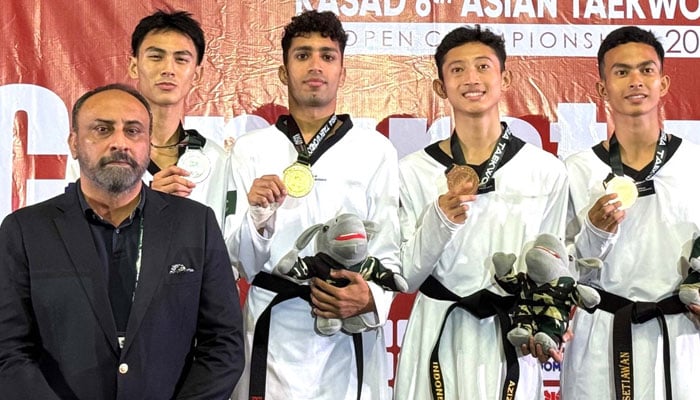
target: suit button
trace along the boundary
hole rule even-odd
[[[119,365],[118,369],[120,374],[126,374],[128,371],[129,367],[127,363],[123,363]]]

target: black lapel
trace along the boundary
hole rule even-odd
[[[54,221],[85,292],[92,306],[93,311],[108,340],[114,352],[118,355],[118,347],[115,324],[107,290],[105,272],[100,264],[99,257],[86,218],[81,209],[77,196],[77,188],[74,184],[72,191],[67,191],[64,203],[57,205],[63,212]]]
[[[172,241],[173,233],[173,222],[176,218],[173,207],[168,207],[168,203],[150,189],[146,188],[146,201],[144,206],[143,223],[143,247],[141,267],[134,300],[127,325],[127,338],[124,351],[128,350],[140,326],[153,297],[158,291],[167,272],[161,269],[165,267],[165,263]]]

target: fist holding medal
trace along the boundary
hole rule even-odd
[[[177,166],[189,172],[190,174],[187,179],[195,183],[200,183],[207,179],[210,173],[211,169],[210,161],[201,149],[188,149],[185,152],[179,159],[177,163]]]
[[[621,210],[627,209],[634,204],[638,196],[638,190],[634,180],[626,176],[617,175],[605,184],[606,194],[616,193],[618,198],[614,201],[619,201],[621,204],[619,208]]]
[[[463,224],[467,219],[469,208],[469,203],[473,198],[479,188],[479,175],[470,166],[453,164],[445,173],[445,177],[447,180],[447,186],[448,192],[438,197],[438,206],[449,220],[457,224]],[[464,184],[471,183],[471,187]]]
[[[456,188],[462,186],[466,183],[471,181],[472,186],[468,193],[464,194],[477,194],[479,183],[479,179],[478,175],[474,169],[468,166],[454,164],[446,174],[448,188],[451,192]]]
[[[638,197],[638,189],[635,182],[632,178],[622,175],[613,174],[602,183],[605,189],[605,195],[601,196],[591,207],[588,211],[587,215],[590,222],[596,227],[607,232],[613,233],[617,232],[618,226],[624,219],[626,215],[626,210],[632,206]],[[611,197],[614,193],[615,197]]]

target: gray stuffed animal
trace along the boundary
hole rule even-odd
[[[273,270],[273,274],[281,276],[298,284],[304,283],[316,276],[340,287],[347,285],[348,281],[334,281],[330,276],[331,269],[345,269],[360,273],[365,280],[374,282],[386,290],[404,292],[408,290],[408,284],[404,277],[383,266],[379,260],[368,255],[368,242],[378,230],[375,222],[365,221],[353,214],[345,213],[331,219],[324,224],[316,224],[306,229],[295,242],[295,248],[282,257]],[[368,328],[359,315],[342,320],[317,317],[315,326],[318,333],[325,335],[333,335],[341,329],[349,333],[359,333]],[[309,244],[314,237],[316,256],[298,258],[299,252]]]
[[[556,237],[550,234],[541,234],[536,238],[533,248],[527,251],[525,257],[527,273],[520,273],[516,275],[513,267],[516,260],[515,254],[496,253],[491,257],[495,267],[495,279],[504,290],[518,297],[517,307],[513,314],[513,327],[507,334],[508,340],[518,349],[529,342],[530,337],[534,335],[535,343],[541,345],[544,353],[548,354],[550,349],[558,349],[568,324],[569,314],[574,304],[588,308],[596,306],[600,301],[600,295],[595,289],[578,283],[570,276],[567,266],[574,261],[579,267],[598,268],[602,267],[602,261],[596,258],[575,260],[567,254],[564,244]]]

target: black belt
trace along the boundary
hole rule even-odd
[[[484,289],[465,297],[460,297],[449,290],[433,277],[429,276],[419,289],[424,295],[437,300],[454,302],[448,308],[442,323],[437,340],[431,355],[429,372],[431,383],[431,389],[434,400],[445,398],[445,390],[438,356],[441,337],[449,315],[457,308],[462,308],[478,318],[482,319],[496,315],[501,326],[501,333],[507,366],[506,377],[503,387],[501,399],[506,400],[514,399],[519,377],[519,366],[515,349],[509,342],[507,338],[507,328],[511,325],[508,311],[514,307],[516,300],[514,296],[501,296]]]
[[[267,360],[271,314],[272,308],[281,302],[298,297],[310,302],[310,287],[306,285],[299,285],[285,279],[260,271],[253,280],[252,285],[277,293],[277,294],[259,317],[255,326],[251,357],[249,384],[249,400],[264,400],[266,391]],[[352,333],[357,372],[357,400],[361,397],[363,374],[363,354],[362,333]]]
[[[616,399],[620,400],[625,398],[634,399],[632,335],[631,325],[643,323],[655,318],[660,323],[663,339],[663,356],[666,396],[667,400],[672,400],[672,391],[670,371],[670,359],[669,338],[666,321],[664,315],[678,314],[687,311],[685,306],[676,295],[669,297],[658,302],[634,302],[623,297],[598,289],[601,296],[601,302],[596,308],[613,314],[613,364],[615,383]]]

